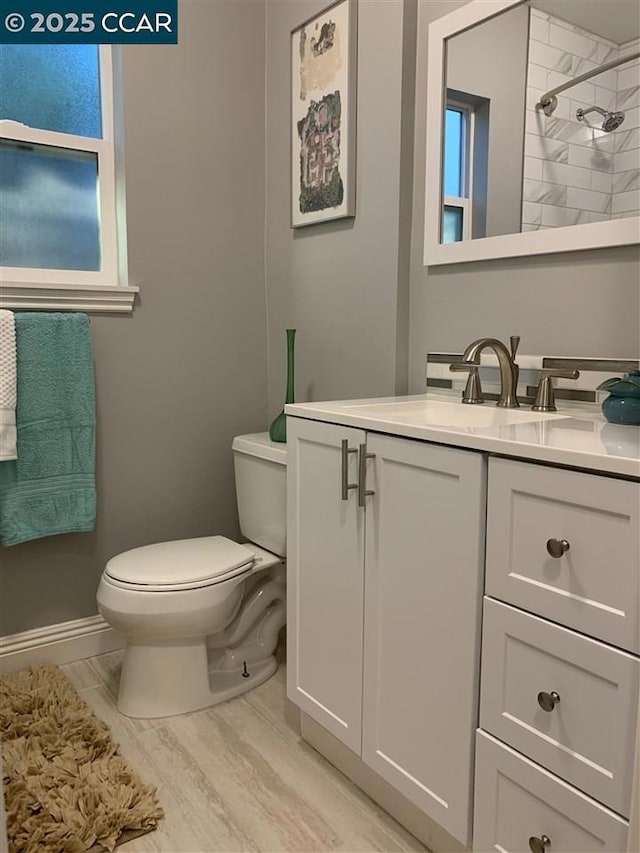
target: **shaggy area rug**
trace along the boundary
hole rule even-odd
[[[97,718],[66,677],[56,666],[34,666],[17,674],[0,674],[0,739],[2,743],[3,779],[10,853],[82,853],[89,850],[112,850],[116,845],[154,829],[163,813],[158,803],[154,787],[143,784],[122,758],[106,724]]]

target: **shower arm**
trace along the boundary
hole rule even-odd
[[[556,108],[557,104],[557,100],[556,96],[561,92],[593,77],[601,73],[638,58],[640,58],[640,51],[639,51],[604,64],[596,68],[566,82],[545,93],[540,99],[539,104],[543,109],[545,115],[550,116]]]

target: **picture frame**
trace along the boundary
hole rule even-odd
[[[290,139],[291,143],[291,227],[296,228],[326,221],[355,216],[356,144],[357,0],[338,0],[321,12],[308,19],[291,31],[290,45],[291,77],[290,95],[291,105]]]

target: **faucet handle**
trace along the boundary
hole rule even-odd
[[[459,372],[468,371],[469,375],[465,387],[462,397],[462,402],[469,404],[481,404],[484,402],[478,369],[478,366],[472,363],[460,362],[454,362],[449,365],[449,370],[453,372]]]
[[[542,369],[541,375],[534,404],[532,407],[532,411],[549,412],[553,412],[557,410],[555,403],[554,389],[552,379],[556,378],[577,379],[580,375],[578,370],[562,369]]]
[[[515,360],[518,348],[520,343],[521,337],[517,335],[510,336],[510,343],[511,357],[514,362]]]

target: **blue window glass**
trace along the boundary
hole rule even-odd
[[[97,45],[0,45],[0,119],[14,120],[35,128],[95,138],[102,138],[102,123],[100,103],[99,56]]]
[[[101,263],[97,180],[98,176],[97,157],[94,153],[14,143],[2,140],[0,144],[0,266],[99,271]]]
[[[445,206],[443,217],[443,226],[442,243],[449,243],[462,241],[463,237],[463,216],[464,212],[461,207]]]
[[[444,176],[444,195],[460,197],[464,194],[463,181],[463,168],[465,151],[464,114],[459,110],[447,108],[445,112]]]

